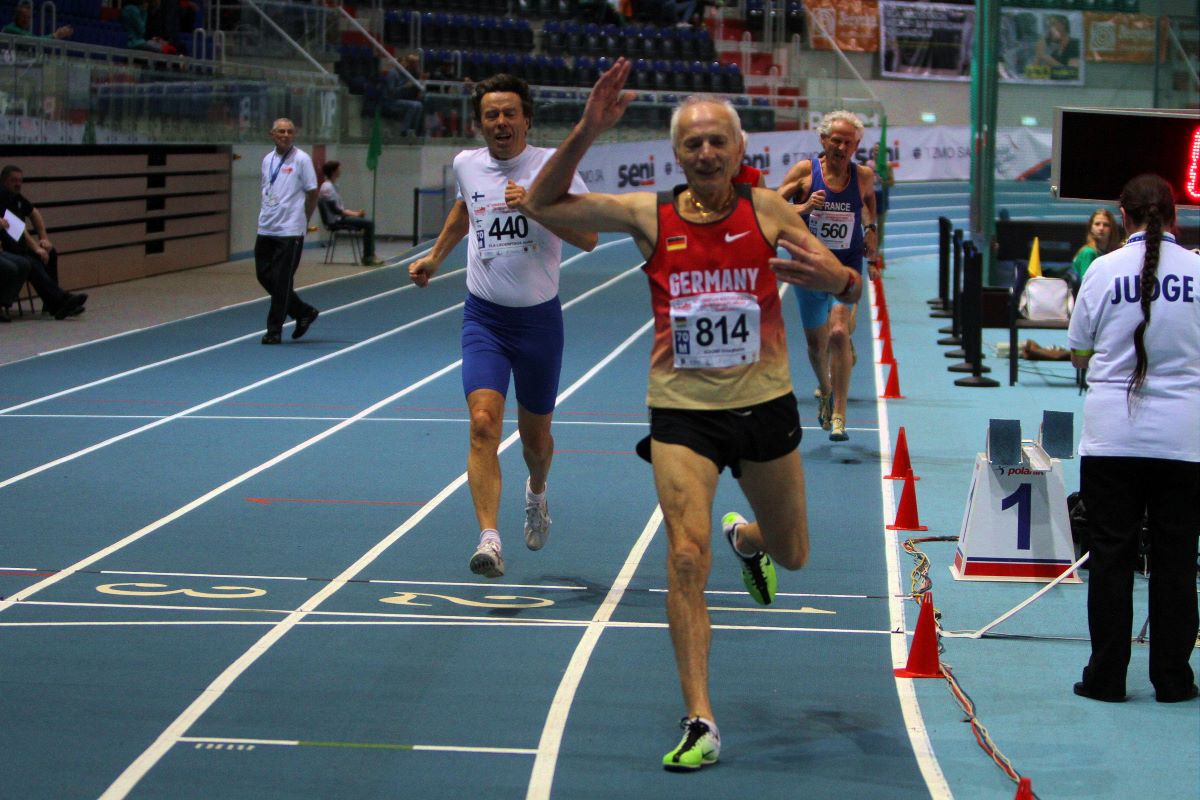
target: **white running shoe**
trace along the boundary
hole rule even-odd
[[[474,552],[469,563],[471,572],[490,578],[498,578],[504,576],[504,563],[501,553],[500,545],[496,542],[489,540],[483,540]]]
[[[546,543],[549,537],[551,520],[548,511],[548,505],[544,489],[541,501],[534,501],[528,498],[529,485],[527,480],[526,493],[524,536],[528,549],[535,551],[540,550]]]
[[[832,390],[827,394],[821,394],[820,389],[816,389],[815,396],[818,401],[818,421],[821,428],[826,431],[830,430],[832,422],[833,402],[833,397]]]

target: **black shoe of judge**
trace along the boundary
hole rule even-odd
[[[313,307],[310,311],[297,319],[291,337],[293,339],[298,339],[305,335],[310,326],[319,317],[319,310]]]
[[[261,343],[265,345],[273,345],[281,343],[281,334],[278,332],[273,332],[269,331],[261,338]]]

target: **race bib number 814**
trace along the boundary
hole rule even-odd
[[[675,368],[718,368],[747,365],[758,361],[760,348],[760,309],[755,296],[746,293],[722,292],[677,299],[671,302],[671,313]]]

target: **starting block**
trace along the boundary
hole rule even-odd
[[[1021,441],[1019,420],[990,420],[986,453],[977,453],[952,571],[955,580],[978,580],[1046,582],[1059,578],[1075,561],[1061,458],[1072,458],[1073,414],[1047,411],[1036,441]],[[1080,583],[1080,578],[1072,572],[1061,582]]]

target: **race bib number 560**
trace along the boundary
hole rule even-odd
[[[821,209],[812,211],[809,218],[810,231],[828,247],[833,250],[844,250],[850,248],[855,228],[855,212],[832,211]]]
[[[674,351],[674,367],[679,368],[719,368],[744,365],[757,362],[760,349],[760,309],[755,296],[746,293],[722,292],[677,299],[671,302],[671,316]]]

